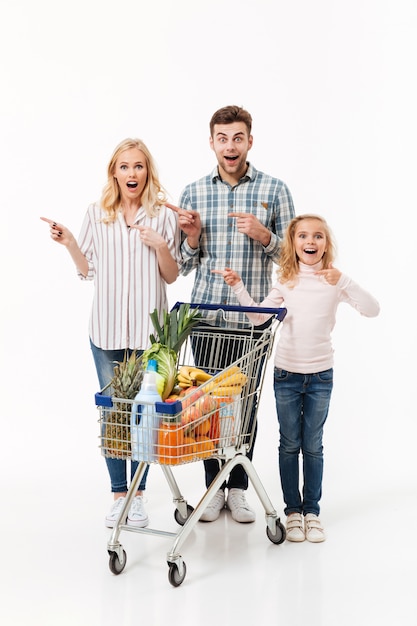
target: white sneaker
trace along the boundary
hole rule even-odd
[[[322,526],[320,520],[317,515],[310,513],[306,515],[304,520],[305,524],[305,531],[306,539],[311,542],[316,543],[324,541],[326,537]]]
[[[131,526],[140,527],[140,528],[145,527],[149,524],[149,518],[145,509],[144,505],[143,496],[135,496],[130,507],[127,520],[127,524]]]
[[[121,496],[115,500],[109,512],[106,516],[105,521],[105,526],[109,528],[113,528],[117,521],[122,507],[125,501],[125,497]]]
[[[239,523],[250,523],[255,521],[255,512],[251,509],[246,501],[244,489],[233,488],[228,491],[227,506],[231,512],[232,518]]]
[[[286,539],[293,542],[301,542],[305,540],[305,533],[303,525],[302,514],[295,512],[289,514],[287,518],[286,525]]]
[[[225,506],[225,492],[221,489],[217,491],[217,492],[209,504],[204,511],[200,518],[200,521],[207,522],[211,522],[217,520],[219,516],[221,511]]]

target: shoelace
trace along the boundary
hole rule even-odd
[[[117,499],[112,506],[110,515],[112,516],[114,515],[118,515],[118,514],[124,503],[124,499],[125,498],[121,497]]]
[[[250,508],[246,502],[244,494],[233,494],[230,496],[229,494],[228,500],[234,508],[241,508],[250,511]]]
[[[129,515],[137,515],[141,517],[145,517],[146,515],[145,514],[144,505],[142,497],[135,497],[132,503],[130,508]]]
[[[215,509],[219,508],[220,505],[223,505],[223,494],[219,493],[217,493],[214,497],[212,501],[210,503],[207,508],[215,508]]]

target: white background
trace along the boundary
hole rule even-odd
[[[30,493],[32,499],[49,506],[45,495],[65,490],[73,503],[79,496],[88,508],[92,492],[104,514],[110,501],[107,474],[98,450],[93,392],[98,390],[86,332],[93,287],[78,280],[67,251],[52,242],[41,214],[66,224],[77,235],[88,204],[97,199],[106,180],[106,166],[116,143],[129,136],[142,138],[155,156],[161,180],[175,203],[184,185],[210,172],[216,161],[209,147],[209,119],[216,109],[229,104],[243,105],[253,116],[254,144],[249,156],[254,166],[286,181],[292,193],[297,213],[318,212],[328,220],[338,243],[337,266],[374,294],[381,303],[381,315],[373,320],[363,319],[349,307],[340,307],[335,334],[335,389],[325,436],[326,471],[322,507],[372,507],[375,498],[383,499],[393,534],[397,529],[390,496],[403,493],[405,510],[417,487],[415,464],[416,411],[414,399],[416,338],[414,297],[416,126],[415,77],[417,6],[413,0],[317,0],[272,0],[132,1],[86,0],[67,3],[44,0],[0,0],[0,112],[2,225],[0,233],[1,302],[1,418],[3,427],[0,481],[2,500],[18,504],[17,494]],[[276,461],[278,438],[270,368],[262,397],[259,436],[254,460],[278,506],[282,508]],[[169,290],[170,302],[189,299],[192,278],[180,278]],[[201,468],[197,476],[203,488]]]

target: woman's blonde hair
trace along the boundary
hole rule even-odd
[[[118,212],[120,208],[121,196],[120,189],[117,181],[114,176],[116,163],[121,153],[127,150],[134,148],[139,150],[144,154],[147,168],[147,181],[141,197],[141,202],[146,214],[150,217],[156,216],[160,208],[167,200],[166,193],[159,180],[155,162],[150,152],[145,144],[142,140],[127,138],[117,145],[114,151],[107,168],[107,172],[108,180],[103,189],[101,200],[101,205],[107,216],[102,220],[106,223],[112,223],[116,220]]]
[[[320,221],[326,237],[327,248],[322,258],[323,269],[327,269],[334,260],[336,255],[336,251],[334,239],[330,229],[325,219],[318,215],[312,214],[303,214],[292,219],[287,228],[280,250],[278,275],[278,279],[283,283],[289,282],[295,285],[299,271],[299,260],[296,251],[294,242],[296,229],[299,223],[305,220],[316,220]]]

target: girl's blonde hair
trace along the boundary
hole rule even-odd
[[[283,283],[289,282],[295,285],[297,281],[297,277],[299,272],[299,260],[296,251],[294,242],[296,229],[299,223],[303,221],[312,219],[320,221],[326,237],[327,248],[322,258],[323,269],[327,269],[334,260],[336,255],[336,251],[334,239],[330,229],[325,219],[318,215],[312,214],[303,214],[292,219],[287,228],[280,250],[278,275],[278,279]]]
[[[120,189],[117,181],[114,177],[116,162],[122,152],[134,148],[138,149],[144,154],[147,168],[147,181],[141,197],[141,202],[146,214],[150,217],[156,216],[160,208],[167,200],[166,192],[160,183],[155,162],[150,152],[145,144],[142,140],[127,138],[117,145],[114,151],[107,168],[107,172],[108,180],[103,189],[101,200],[101,205],[107,216],[102,220],[106,223],[111,223],[115,222],[120,207],[121,197]]]

